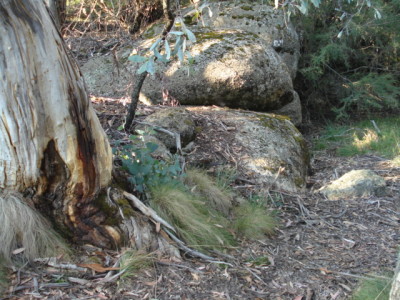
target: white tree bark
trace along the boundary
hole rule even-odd
[[[137,213],[116,188],[115,199],[101,190],[111,182],[112,162],[112,153],[106,136],[91,105],[86,93],[83,78],[73,60],[68,56],[68,52],[42,0],[0,0],[0,195],[3,189],[18,191],[24,194],[27,202],[53,221],[61,231],[77,242],[88,242],[104,248],[113,248],[122,244],[151,251],[158,249],[176,256],[176,248],[169,246],[167,240],[160,236],[152,222],[146,217]],[[119,213],[121,205],[128,212],[123,215]],[[0,224],[0,231],[5,229],[4,224]]]
[[[60,28],[63,23],[65,18],[66,0],[44,0],[44,1],[48,8],[50,12],[52,17],[54,20],[57,27],[58,28]]]
[[[96,212],[90,204],[102,187],[108,185],[111,179],[112,155],[109,144],[86,94],[84,81],[77,67],[68,55],[63,42],[42,1],[16,0],[0,0],[0,181],[0,188],[16,190],[34,195],[35,204],[43,209],[47,206],[55,211],[53,218],[71,228],[78,228],[87,239],[100,238],[102,229],[94,230],[82,225],[89,222],[97,223],[89,217]]]

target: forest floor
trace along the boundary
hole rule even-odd
[[[330,300],[349,299],[360,280],[369,276],[390,276],[395,266],[400,238],[400,168],[395,166],[387,159],[373,155],[338,157],[334,150],[313,152],[311,162],[312,174],[308,179],[307,190],[296,195],[278,191],[269,191],[270,203],[279,216],[279,226],[274,236],[258,241],[244,241],[236,248],[231,250],[228,257],[219,257],[221,263],[209,263],[183,255],[183,259],[157,257],[151,266],[142,269],[131,278],[123,281],[118,278],[103,280],[107,273],[97,266],[111,267],[118,257],[118,252],[106,251],[86,245],[77,249],[70,261],[63,261],[71,265],[62,265],[44,261],[18,267],[11,275],[11,286],[3,299],[251,299]],[[386,180],[388,192],[385,196],[348,200],[329,201],[317,191],[320,187],[349,171],[358,169],[371,169]],[[125,137],[116,130],[126,115],[126,99],[108,99],[92,97],[93,104],[111,143]],[[198,144],[206,145],[201,152],[203,156],[212,155],[218,150],[212,147],[214,143],[203,143],[207,139],[220,141],[223,134],[217,129],[197,135]],[[311,147],[319,138],[318,129],[311,124],[303,132]],[[144,115],[162,107],[141,107],[139,111]],[[82,269],[76,266],[83,263],[92,263],[91,267]],[[202,116],[197,114],[196,122],[202,122]]]
[[[140,270],[135,276],[123,281],[117,278],[108,282],[103,280],[106,273],[97,266],[112,266],[118,256],[118,252],[106,251],[88,246],[79,248],[70,263],[73,267],[64,269],[60,266],[42,262],[22,267],[12,274],[12,294],[4,299],[216,299],[289,299],[293,300],[330,299],[348,299],[360,280],[369,276],[389,276],[395,266],[400,238],[399,228],[400,224],[400,168],[393,166],[389,160],[373,155],[349,157],[337,157],[334,151],[313,152],[311,164],[313,174],[308,179],[308,188],[304,193],[292,194],[276,191],[270,191],[272,205],[279,217],[279,228],[274,236],[253,242],[245,241],[229,252],[230,257],[220,257],[221,263],[217,264],[185,257],[181,260],[158,257],[151,266]],[[324,184],[353,169],[371,169],[386,179],[388,191],[386,196],[348,200],[330,201],[316,191]],[[126,107],[118,100],[94,99],[93,103],[106,132],[115,138],[120,138],[116,129],[124,117]],[[221,139],[221,133],[217,130],[196,137],[214,140]],[[141,116],[161,107],[148,107],[140,106]],[[81,270],[74,269],[75,265],[93,263],[92,267]],[[313,135],[305,134],[311,144],[319,137],[314,129]],[[212,155],[217,151],[208,144],[203,154]]]

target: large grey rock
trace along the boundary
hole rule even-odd
[[[162,89],[167,90],[170,97],[185,105],[214,105],[262,111],[277,110],[296,100],[297,95],[294,91],[289,71],[286,65],[272,47],[266,45],[254,34],[243,31],[231,30],[209,31],[205,29],[196,33],[197,41],[190,50],[195,59],[195,63],[191,67],[190,76],[186,68],[181,67],[179,62],[173,62],[167,65],[158,64],[159,71],[164,75],[163,80],[149,78],[144,82],[141,100],[153,103],[159,103],[163,100]],[[150,42],[141,46],[150,46]]]
[[[256,3],[244,3],[238,4],[235,2],[226,2],[222,3],[213,3],[209,6],[212,12],[212,17],[204,10],[203,19],[204,24],[214,29],[231,29],[242,30],[256,34],[258,38],[264,41],[266,45],[273,47],[278,53],[289,69],[292,79],[296,76],[300,54],[300,44],[299,37],[293,25],[285,19],[283,10],[278,10],[269,5]]]
[[[270,111],[289,116],[296,126],[302,122],[300,100],[293,88],[292,80],[296,74],[299,51],[299,40],[296,32],[290,24],[286,25],[282,12],[267,5],[222,2],[210,4],[213,14],[211,18],[204,14],[205,27],[191,25],[190,29],[195,32],[198,41],[189,49],[196,62],[190,66],[190,75],[187,66],[181,66],[179,62],[173,62],[166,65],[159,63],[157,74],[146,79],[140,97],[141,102],[148,104],[156,104],[168,100],[176,100],[183,105],[214,105],[262,111]],[[111,55],[93,58],[81,68],[91,94],[106,96],[123,96],[127,94],[127,87],[136,77],[135,73],[139,65],[126,61],[133,48],[140,49],[140,53],[151,46],[164,26],[153,25],[143,34],[144,40],[137,41],[134,46],[121,49],[117,52],[118,63]]]
[[[291,192],[297,192],[305,188],[306,179],[309,163],[309,156],[305,141],[301,134],[291,122],[286,118],[272,114],[219,108],[205,107],[190,107],[188,109],[194,112],[205,115],[205,119],[210,120],[207,126],[201,130],[208,140],[215,130],[215,128],[220,121],[231,129],[220,134],[226,135],[230,145],[234,145],[234,149],[242,149],[239,151],[230,150],[230,154],[234,156],[237,166],[240,175],[253,181],[260,187],[264,189],[269,189],[269,188]],[[219,155],[212,153],[206,157],[218,160]],[[215,162],[208,162],[209,165],[221,164],[217,161]],[[204,147],[204,145],[199,144],[198,147]],[[218,136],[214,139],[218,140]]]
[[[386,184],[384,179],[380,176],[375,173],[371,170],[352,170],[330,184],[322,187],[319,191],[322,193],[330,200],[350,199],[364,197],[368,197],[373,195],[380,196],[385,194],[386,190]]]

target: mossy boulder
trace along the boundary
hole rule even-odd
[[[268,4],[251,3],[242,3],[233,2],[229,3],[211,3],[209,6],[212,12],[212,17],[204,10],[203,23],[207,26],[216,30],[223,30],[228,29],[243,30],[257,35],[259,39],[263,41],[266,45],[273,47],[287,66],[293,80],[296,76],[300,54],[300,42],[299,37],[294,27],[284,16],[284,11],[280,9],[276,9]]]
[[[191,53],[195,61],[190,67],[190,74],[188,74],[188,68],[183,66],[178,62],[172,62],[167,65],[159,63],[158,68],[163,80],[157,76],[146,80],[142,89],[141,101],[155,104],[164,101],[166,90],[170,99],[175,99],[184,105],[216,105],[260,111],[267,111],[278,110],[298,99],[297,93],[293,90],[293,86],[289,71],[286,65],[272,47],[266,45],[256,34],[237,30],[213,30],[203,29],[196,32],[197,42],[191,47]],[[301,121],[301,112],[299,105],[299,111],[289,116]],[[141,47],[149,47],[152,42],[146,42]]]
[[[203,128],[203,134],[207,136],[214,131],[215,123],[218,121],[228,126],[231,130],[224,133],[226,135],[234,135],[229,137],[230,144],[241,151],[229,151],[237,163],[237,169],[241,177],[249,179],[262,189],[272,189],[290,192],[297,192],[305,189],[306,181],[309,165],[309,153],[304,139],[302,135],[288,118],[279,115],[213,107],[190,107],[189,110],[201,114],[206,115],[206,119],[215,120],[215,122],[211,122]],[[224,162],[218,161],[219,156],[214,153],[210,153],[207,157],[215,158],[216,162],[209,162],[209,165],[221,164]]]

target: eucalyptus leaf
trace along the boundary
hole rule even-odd
[[[129,60],[136,63],[139,63],[147,61],[148,58],[143,56],[137,55],[131,55],[133,56],[129,56],[128,59]]]
[[[166,39],[164,44],[166,55],[166,59],[169,60],[171,56],[171,49],[167,40]]]
[[[195,41],[196,43],[196,38],[194,34],[190,30],[186,28],[186,32],[185,32],[189,40],[194,43]]]
[[[154,42],[150,48],[150,51],[152,51],[158,46],[161,41],[161,38],[158,39]]]
[[[184,35],[184,33],[180,31],[171,31],[168,33],[179,36]]]
[[[153,52],[157,59],[162,62],[165,63],[166,63],[169,61],[166,59],[166,55],[161,55],[157,49],[154,49]]]
[[[184,60],[184,55],[182,49],[183,48],[178,48],[177,54],[179,61],[183,62]]]
[[[186,45],[187,41],[188,40],[184,39],[182,45],[182,52],[185,53],[186,49]]]
[[[152,59],[148,61],[146,69],[147,72],[153,75],[155,74],[155,68],[154,59],[153,61]]]
[[[146,72],[148,63],[150,62],[148,61],[147,61],[138,69],[137,74],[141,74],[145,72]]]

